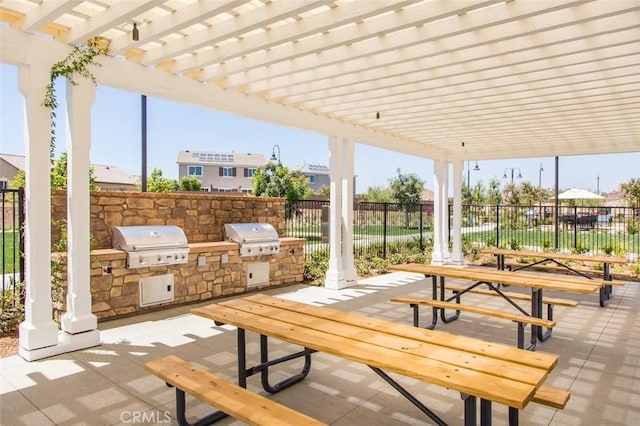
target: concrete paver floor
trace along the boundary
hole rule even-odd
[[[31,362],[15,356],[0,360],[0,425],[90,425],[175,424],[175,391],[144,371],[143,363],[166,354],[175,354],[233,381],[236,377],[235,331],[229,326],[215,326],[212,322],[189,314],[192,305],[101,323],[101,346]],[[572,392],[571,400],[563,411],[531,403],[520,415],[522,425],[640,425],[640,283],[630,282],[614,289],[614,294],[606,308],[599,307],[596,295],[554,295],[580,301],[578,308],[556,307],[553,315],[558,324],[549,340],[538,344],[538,350],[559,355],[559,363],[546,383]],[[366,366],[317,352],[313,356],[312,371],[304,381],[270,397],[329,424],[338,426],[371,425],[428,425],[430,420]],[[298,285],[269,290],[265,293],[408,324],[413,320],[409,306],[389,302],[390,296],[405,294],[430,296],[430,282],[416,274],[395,273],[361,280],[354,288],[336,291]],[[462,424],[463,403],[458,393],[401,376],[398,381],[450,425]],[[439,330],[514,345],[516,336],[516,324],[464,313],[457,322],[437,326]],[[208,413],[211,408],[188,397],[187,413],[190,418]],[[468,303],[480,302],[487,306],[504,306],[500,298],[468,294]],[[298,371],[301,361],[297,360],[277,367],[273,380]],[[507,425],[507,409],[493,403],[494,425]],[[249,359],[257,359],[259,349],[256,336],[247,332]],[[271,356],[288,353],[291,348],[288,344],[270,340]],[[260,378],[249,377],[249,389],[261,393]],[[242,423],[226,418],[217,424],[229,425]],[[424,321],[430,318],[428,311],[424,310]]]

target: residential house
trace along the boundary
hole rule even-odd
[[[330,172],[329,168],[323,165],[315,164],[310,164],[305,162],[303,165],[297,167],[296,170],[298,170],[305,176],[309,179],[309,185],[314,193],[318,193],[323,186],[329,187],[330,183]],[[355,176],[354,178],[354,184],[355,182]]]
[[[252,192],[252,182],[255,171],[259,168],[264,167],[266,163],[264,155],[260,154],[250,153],[195,151],[180,151],[177,159],[179,179],[186,176],[195,177],[201,181],[203,191],[212,192]]]
[[[100,190],[111,191],[139,191],[140,176],[128,174],[124,170],[112,165],[105,165],[91,164],[90,166],[93,170],[94,181],[96,186],[98,186]]]
[[[9,187],[9,183],[12,181],[19,170],[24,170],[25,166],[25,158],[24,156],[9,154],[0,154],[0,187]]]
[[[138,187],[139,177],[127,173],[123,170],[115,166],[109,165],[101,165],[91,164],[90,166],[94,172],[94,182],[101,190],[114,191],[137,191]],[[7,185],[15,176],[19,170],[25,170],[25,165],[26,157],[21,155],[5,154],[0,154],[0,181],[8,183],[0,183],[0,185]]]

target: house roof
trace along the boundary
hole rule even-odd
[[[296,167],[300,172],[308,174],[323,175],[330,175],[330,169],[326,166],[318,164],[310,164],[305,162],[300,166]]]
[[[241,0],[211,1],[183,0],[98,0],[52,1],[12,0],[1,3],[0,60],[14,64],[42,62],[43,66],[68,55],[72,47],[98,35],[110,41],[110,57],[99,57],[102,66],[92,70],[99,84],[177,102],[221,111],[423,157],[450,161],[634,152],[640,147],[640,57],[639,40],[640,4],[637,0],[539,1],[471,0],[447,1],[417,0],[319,0],[291,1]],[[133,23],[137,23],[137,36],[133,37]]]
[[[211,165],[244,166],[250,166],[261,167],[266,164],[265,158],[263,154],[249,153],[223,152],[203,151],[179,151],[177,161],[178,164],[194,164]]]
[[[121,184],[136,185],[141,180],[138,176],[129,174],[116,166],[107,165],[90,164],[94,171],[94,179],[96,183],[104,182],[103,183]]]
[[[25,156],[16,155],[12,154],[4,154],[0,153],[0,160],[2,160],[6,162],[15,168],[19,170],[24,170],[25,168]]]
[[[139,181],[139,177],[128,173],[116,166],[110,165],[91,164],[90,167],[92,167],[94,171],[94,179],[97,184],[101,182],[106,183],[119,184],[136,185]],[[0,159],[6,161],[19,170],[25,170],[26,163],[25,165],[26,158],[25,156],[9,154],[0,154]]]

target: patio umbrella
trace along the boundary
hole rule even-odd
[[[593,199],[603,199],[604,197],[584,189],[572,188],[558,195],[558,199],[566,200],[575,199],[580,199],[584,200]]]

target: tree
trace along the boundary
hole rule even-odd
[[[174,180],[168,178],[164,178],[161,169],[155,167],[152,171],[147,183],[147,191],[150,192],[164,193],[177,190],[179,189],[178,183]]]
[[[309,179],[303,175],[300,171],[293,171],[279,163],[268,162],[264,168],[257,169],[253,177],[253,191],[256,196],[276,197],[285,198],[287,201],[287,208],[285,212],[286,217],[290,218],[296,210],[296,206],[297,202],[312,195],[312,191],[309,185]]]
[[[629,182],[620,184],[620,188],[626,200],[628,205],[632,207],[640,208],[640,179],[631,178]]]
[[[410,212],[416,210],[420,205],[424,188],[424,182],[414,173],[406,174],[402,174],[400,169],[398,167],[396,177],[390,180],[390,184],[392,196],[393,199],[404,207],[406,220],[405,224],[406,228],[409,228],[409,220]]]
[[[67,153],[63,152],[55,162],[52,162],[52,166],[50,174],[51,186],[51,190],[60,189],[67,189],[67,168],[68,164],[67,157]],[[11,181],[11,186],[16,188],[25,186],[25,170],[19,170]],[[89,186],[90,190],[98,190],[100,189],[95,183],[94,169],[90,167],[89,174]]]
[[[490,205],[499,205],[502,201],[502,197],[500,189],[500,182],[495,177],[489,181],[488,186],[486,198],[486,203]]]
[[[392,194],[390,188],[384,188],[380,186],[372,186],[374,187],[369,187],[366,194],[364,194],[363,199],[370,202],[389,202],[393,201]]]
[[[192,191],[197,192],[201,191],[202,187],[201,181],[197,178],[193,176],[183,176],[179,182],[179,189],[182,191]]]
[[[322,185],[324,186],[321,186],[318,192],[319,195],[329,197],[330,195],[330,186],[326,185]]]

